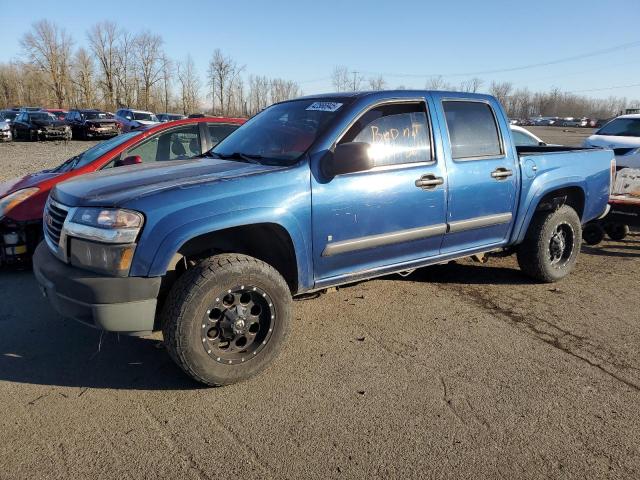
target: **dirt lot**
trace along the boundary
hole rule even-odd
[[[107,336],[57,317],[40,295],[31,272],[0,272],[0,406],[0,478],[295,478],[640,478],[640,322],[639,317],[640,233],[619,242],[606,242],[598,247],[584,247],[573,275],[557,285],[532,284],[520,274],[513,258],[493,259],[483,265],[466,261],[419,270],[407,278],[393,276],[343,288],[314,299],[295,302],[295,325],[283,354],[266,373],[246,383],[220,389],[202,389],[185,378],[155,340]],[[73,142],[69,145],[0,145],[0,163],[5,178],[26,170],[55,164],[88,144]],[[581,143],[577,134],[552,128],[534,129],[539,136],[552,143]]]

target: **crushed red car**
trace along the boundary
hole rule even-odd
[[[216,117],[209,118],[185,119],[156,125],[145,130],[126,133],[97,144],[84,152],[67,160],[56,168],[26,175],[0,184],[0,265],[11,264],[27,264],[36,247],[42,238],[42,221],[44,206],[51,189],[59,183],[80,175],[120,166],[165,161],[187,160],[201,155],[212,148],[220,141],[245,122],[245,119]]]

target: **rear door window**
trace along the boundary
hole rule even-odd
[[[443,105],[451,147],[452,158],[456,160],[503,156],[503,152],[498,128],[493,110],[487,103],[475,101],[444,101]]]

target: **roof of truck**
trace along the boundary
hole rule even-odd
[[[422,96],[429,93],[448,94],[454,96],[487,97],[488,95],[476,93],[448,91],[430,90],[414,90],[397,89],[393,90],[366,91],[346,92],[341,92],[325,93],[305,96],[292,99],[290,100],[329,99],[345,98],[354,99],[369,96],[394,96],[405,97],[414,95],[415,96]]]

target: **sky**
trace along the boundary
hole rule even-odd
[[[163,36],[165,49],[172,58],[180,60],[191,54],[203,78],[212,53],[217,47],[245,67],[246,73],[296,80],[306,94],[332,91],[331,72],[336,65],[343,65],[367,78],[383,74],[388,87],[424,88],[429,77],[442,75],[445,81],[455,84],[474,76],[490,81],[511,81],[517,87],[529,87],[533,92],[553,88],[597,98],[617,96],[640,100],[640,0],[534,0],[526,2],[499,0],[453,0],[436,2],[425,0],[340,0],[279,0],[259,1],[237,0],[159,0],[59,1],[31,0],[27,3],[7,0],[0,0],[0,62],[21,58],[20,38],[36,20],[47,19],[66,29],[75,40],[77,46],[86,45],[86,30],[96,22],[109,20],[132,32],[147,30]]]

